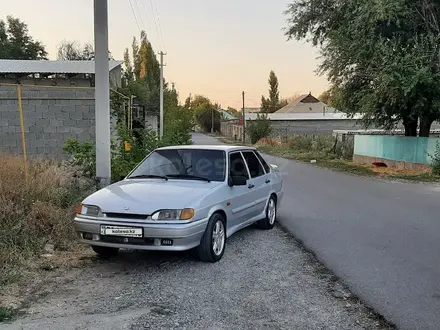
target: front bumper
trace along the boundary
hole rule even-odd
[[[91,245],[119,248],[139,250],[174,251],[183,251],[191,249],[199,245],[206,228],[209,219],[205,219],[183,224],[144,224],[136,222],[108,221],[101,219],[87,219],[80,217],[75,217],[74,222],[74,227],[80,237],[80,242]],[[127,238],[116,236],[101,235],[101,225],[143,228],[143,238]]]

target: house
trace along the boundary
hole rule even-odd
[[[86,87],[94,87],[94,80],[95,62],[87,60],[75,61],[56,61],[34,60],[0,60],[0,83],[15,83],[19,82],[24,85],[47,86],[63,86]],[[115,88],[121,86],[121,69],[122,61],[109,60],[109,65],[110,85]]]
[[[222,120],[237,120],[237,118],[225,110],[221,109],[222,110],[219,110],[221,117]]]
[[[95,65],[94,61],[55,61],[33,60],[0,60],[0,153],[8,153],[17,154],[22,153],[22,145],[20,113],[20,104],[22,105],[24,120],[24,132],[28,155],[35,155],[53,158],[64,158],[63,147],[67,139],[72,138],[82,141],[95,141],[95,104],[94,81]],[[109,68],[111,87],[118,87],[121,83],[121,66],[123,61],[109,60]],[[111,121],[112,135],[115,136],[116,117],[112,116]],[[22,85],[20,98],[18,84]]]
[[[328,113],[336,113],[337,110],[320,101],[310,93],[308,94],[304,94],[298,97],[290,103],[276,112],[277,113],[319,113],[323,114]]]

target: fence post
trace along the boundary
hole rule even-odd
[[[22,101],[22,85],[18,83],[17,88],[18,98],[20,117],[21,134],[22,138],[22,145],[24,161],[24,168],[25,172],[26,182],[27,184],[29,181],[29,174],[28,170],[27,153],[25,135],[24,129],[25,131],[24,122],[24,117]]]

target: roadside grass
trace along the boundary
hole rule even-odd
[[[360,164],[352,162],[352,153],[348,152],[351,146],[345,146],[341,143],[337,142],[334,137],[324,137],[298,136],[290,139],[287,143],[283,143],[278,139],[263,139],[253,146],[258,148],[263,153],[278,157],[295,160],[300,162],[309,163],[313,161],[313,165],[332,170],[367,177],[377,177],[387,179],[432,183],[440,182],[440,175],[433,174],[432,171],[422,170],[403,170],[391,168],[384,168],[376,167],[370,164]],[[231,144],[251,146],[249,143],[244,144],[224,137],[218,139],[224,143]]]
[[[0,322],[6,322],[14,320],[20,313],[17,309],[2,307],[0,307]]]
[[[29,179],[27,183],[22,157],[7,155],[0,155],[0,287],[2,294],[0,294],[0,320],[6,320],[16,315],[14,310],[4,304],[7,300],[3,295],[6,287],[18,283],[24,283],[32,281],[32,274],[40,269],[40,264],[46,262],[56,262],[56,259],[49,259],[60,251],[73,251],[77,249],[76,236],[71,222],[79,202],[94,190],[94,186],[91,181],[83,178],[77,170],[54,161],[38,160],[29,161]],[[53,251],[45,251],[45,247],[49,242],[53,248]],[[50,255],[45,258],[40,256],[45,253]]]

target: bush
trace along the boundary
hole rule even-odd
[[[148,130],[142,129],[136,130],[132,135],[121,123],[118,128],[119,141],[112,141],[111,146],[111,162],[112,180],[117,181],[121,180],[140,162],[153,150],[161,145],[156,134]],[[95,150],[95,146],[92,142],[88,141],[82,143],[76,140],[69,139],[62,149],[71,157],[70,162],[72,165],[82,167],[89,178],[95,178],[96,174],[95,161],[96,161]],[[130,150],[126,150],[126,144],[131,147]]]
[[[77,140],[70,138],[65,143],[63,147],[64,152],[71,156],[72,165],[80,166],[84,171],[87,176],[91,177],[95,177],[96,169],[96,164],[95,145],[88,141],[82,143]]]
[[[72,217],[80,201],[94,190],[93,183],[89,180],[85,180],[80,177],[75,169],[51,161],[30,161],[29,166],[29,183],[26,182],[22,157],[0,155],[0,285],[5,284],[13,273],[14,267],[24,263],[27,259],[39,255],[47,242],[52,242],[57,250],[65,250],[70,248],[75,244],[76,236],[72,223]]]
[[[311,151],[312,149],[312,143],[313,139],[307,136],[295,136],[290,139],[289,144],[289,148],[300,151]]]
[[[440,175],[440,143],[438,142],[436,142],[436,147],[434,155],[431,155],[431,161],[432,173],[435,175]]]
[[[174,129],[167,130],[168,134],[164,136],[164,140],[160,141],[155,133],[146,129],[142,129],[134,130],[132,135],[122,124],[118,126],[119,141],[112,141],[111,146],[111,160],[112,182],[120,181],[138,164],[151,152],[155,149],[162,146],[191,144],[191,134],[185,129],[181,129],[182,125],[179,125],[179,122],[175,122]],[[96,174],[95,161],[95,146],[92,142],[88,141],[82,143],[76,140],[69,139],[62,149],[71,157],[70,162],[73,166],[78,166],[82,168],[88,177],[95,178]],[[126,151],[125,142],[132,148]]]
[[[295,151],[302,153],[318,152],[323,154],[330,158],[347,159],[352,159],[353,153],[353,141],[350,139],[340,140],[332,136],[315,135],[311,136],[303,135],[299,135],[291,138],[289,142],[289,148]]]
[[[247,133],[253,145],[263,138],[267,138],[271,134],[272,130],[270,121],[267,117],[267,115],[261,114],[257,114],[257,119],[254,121],[249,122],[248,126],[246,128]]]

